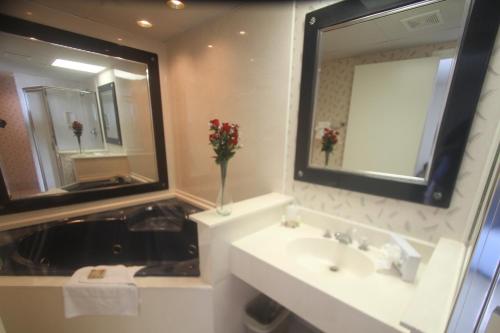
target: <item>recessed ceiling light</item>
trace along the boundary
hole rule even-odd
[[[145,20],[138,20],[137,23],[140,27],[145,28],[151,28],[153,25],[149,21]]]
[[[239,32],[240,35],[245,35],[246,33],[247,32],[242,30],[240,31]]]
[[[209,48],[213,48],[213,46],[214,45],[210,44],[206,46]]]
[[[97,73],[102,71],[106,67],[95,65],[73,61],[61,59],[56,59],[52,64],[52,66],[81,71],[93,73]]]
[[[30,16],[34,14],[30,11],[28,11],[27,10],[26,15]]]
[[[185,7],[184,3],[182,1],[178,0],[167,0],[166,2],[169,7],[173,9],[184,9]]]
[[[118,36],[117,41],[121,41],[119,42],[123,41],[123,39],[119,37]]]

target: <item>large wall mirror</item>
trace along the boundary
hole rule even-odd
[[[295,175],[295,179],[443,207],[448,207],[495,35],[480,26],[491,24],[487,16],[478,20],[468,20],[469,16],[485,11],[485,1],[476,1],[473,8],[468,0],[388,1],[347,0],[310,13],[306,17]]]
[[[167,179],[157,56],[151,53],[68,32],[3,15],[0,18],[0,93],[1,117],[5,123],[0,129],[1,213],[6,213],[138,193],[167,188]]]

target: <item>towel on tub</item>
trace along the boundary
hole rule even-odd
[[[84,267],[76,271],[71,278],[63,287],[63,293],[65,314],[66,318],[70,318],[85,315],[114,315],[137,316],[139,303],[138,289],[134,281],[133,276],[137,268],[133,268],[129,269],[122,265],[117,266],[108,266]]]

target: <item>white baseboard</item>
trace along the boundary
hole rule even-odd
[[[133,172],[130,172],[130,177],[142,183],[152,183],[157,181],[146,177]]]
[[[200,208],[206,209],[210,209],[215,208],[215,203],[191,194],[175,188],[174,192],[176,196],[186,201],[191,204]]]

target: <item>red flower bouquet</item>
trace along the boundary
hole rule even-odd
[[[83,124],[77,121],[73,121],[71,127],[75,136],[76,136],[78,142],[80,153],[82,152],[81,145],[81,138],[83,131]]]
[[[334,148],[334,146],[338,141],[339,132],[330,128],[324,128],[324,130],[323,135],[321,140],[322,146],[321,151],[326,153],[325,154],[325,166],[328,166],[329,156],[332,152]]]
[[[214,119],[210,121],[210,128],[209,141],[216,155],[214,157],[217,164],[222,164],[220,163],[226,162],[234,156],[236,152],[236,150],[240,148],[239,143],[239,128],[238,124],[222,123],[222,125],[218,119]]]
[[[226,179],[228,162],[235,154],[237,149],[242,148],[239,144],[239,126],[236,124],[222,123],[217,119],[212,119],[209,124],[209,142],[215,153],[215,162],[220,165],[221,181],[219,192],[216,203],[216,209],[217,213],[224,216],[230,214],[232,210],[232,198],[227,188]]]

